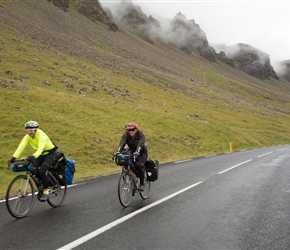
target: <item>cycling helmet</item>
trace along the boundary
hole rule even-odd
[[[133,129],[138,129],[138,125],[136,123],[132,122],[128,123],[126,126],[126,130]]]
[[[24,129],[33,129],[38,128],[38,123],[35,121],[28,121],[29,122],[26,122],[24,127],[26,128]]]

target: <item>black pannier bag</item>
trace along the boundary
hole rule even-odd
[[[145,163],[145,167],[147,176],[147,180],[151,182],[153,182],[157,180],[159,176],[159,164],[158,160],[147,160]]]
[[[66,185],[65,177],[66,159],[63,153],[58,151],[56,151],[55,158],[55,160],[53,164],[52,164],[54,171],[53,170],[54,178],[55,176],[61,185]]]

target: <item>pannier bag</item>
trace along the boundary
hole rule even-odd
[[[74,177],[75,169],[75,161],[73,160],[71,160],[64,156],[64,154],[60,152],[56,152],[56,157],[54,162],[53,167],[56,171],[55,174],[57,177],[61,185],[71,185]]]
[[[20,172],[24,171],[33,170],[35,169],[34,165],[30,163],[30,162],[25,159],[21,159],[21,160],[14,162],[11,167],[12,169],[12,171],[16,172]]]
[[[117,165],[124,166],[130,166],[132,162],[132,159],[130,154],[124,153],[125,154],[121,153],[119,154],[117,154],[115,160]]]
[[[66,185],[68,185],[72,184],[73,178],[74,178],[75,168],[75,161],[73,160],[71,160],[67,158],[66,159],[65,176],[65,181]]]
[[[153,182],[157,180],[159,176],[159,164],[158,160],[147,160],[145,163],[145,167],[147,176],[147,180],[151,182]]]

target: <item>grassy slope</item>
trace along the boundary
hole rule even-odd
[[[111,162],[111,156],[116,149],[125,124],[130,121],[136,121],[147,136],[150,157],[165,162],[204,155],[229,151],[230,141],[235,150],[289,143],[289,107],[290,94],[288,84],[272,80],[262,82],[220,63],[212,64],[195,55],[188,55],[168,45],[158,42],[153,46],[123,32],[112,33],[75,13],[72,16],[59,10],[45,1],[40,1],[35,16],[39,15],[38,19],[29,18],[32,3],[23,3],[16,6],[11,2],[1,1],[0,5],[2,16],[0,24],[0,90],[1,120],[0,131],[1,135],[0,146],[0,197],[4,194],[6,187],[15,174],[6,170],[6,163],[24,134],[23,125],[29,119],[37,120],[42,128],[69,158],[76,160],[77,164],[76,181],[121,170]],[[22,156],[28,156],[32,151],[28,148]],[[69,33],[72,22],[75,30]],[[13,13],[20,19],[11,19]],[[69,89],[68,84],[72,84],[75,88]],[[61,19],[61,25],[56,22]],[[80,37],[83,30],[87,30]],[[42,31],[45,26],[46,32]]]

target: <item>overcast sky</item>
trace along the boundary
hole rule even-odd
[[[239,43],[246,43],[270,55],[271,64],[275,67],[278,61],[290,60],[290,0],[286,1],[276,0],[277,1],[233,0],[223,1],[213,0],[209,1],[181,0],[127,0],[135,5],[139,5],[144,13],[148,16],[151,15],[162,23],[162,19],[173,19],[175,15],[179,12],[185,15],[188,20],[194,19],[195,21],[206,34],[208,42],[212,45],[215,44],[223,44],[230,46]],[[108,5],[114,2],[120,2],[123,0],[100,0],[101,5]]]

